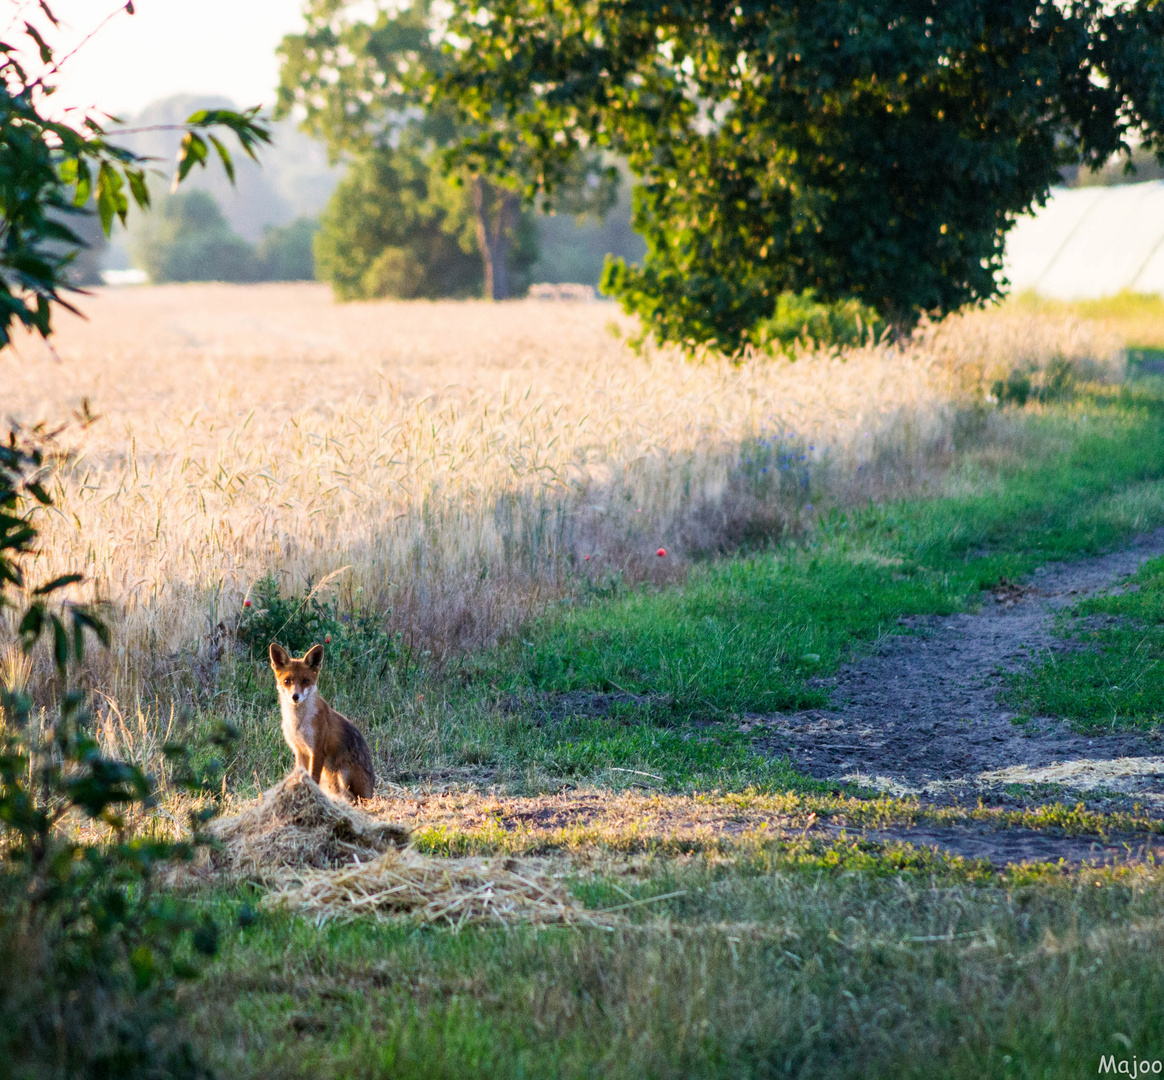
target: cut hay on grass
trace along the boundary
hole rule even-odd
[[[516,924],[606,925],[611,916],[605,913],[588,913],[567,895],[560,883],[509,858],[488,860],[480,858],[454,859],[426,857],[410,849],[402,851],[390,850],[369,863],[360,863],[340,870],[289,872],[280,875],[283,884],[263,900],[264,907],[285,907],[314,916],[319,921],[370,916],[383,920],[409,919],[422,924],[449,926],[456,929],[473,924],[511,925]]]
[[[238,815],[215,820],[209,830],[220,846],[211,854],[214,867],[234,877],[264,881],[284,867],[330,869],[353,862],[373,859],[385,851],[408,844],[409,832],[407,826],[375,820],[346,804],[331,800],[304,771],[298,769],[262,795],[261,800]]]
[[[371,915],[380,919],[407,918],[425,924],[447,925],[457,928],[470,924],[555,923],[594,923],[594,919],[570,899],[557,881],[514,860],[428,858],[412,850],[398,850],[408,843],[408,827],[375,819],[345,804],[331,800],[305,772],[297,769],[242,813],[216,822],[209,829],[219,845],[210,858],[215,869],[238,879],[255,881],[275,890],[264,900],[264,905],[302,910],[320,921]]]

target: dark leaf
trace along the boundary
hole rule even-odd
[[[84,575],[79,573],[63,574],[34,590],[34,595],[46,595],[72,584],[74,584],[84,580]]]

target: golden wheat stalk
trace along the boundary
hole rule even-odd
[[[116,615],[115,649],[98,682],[113,699],[153,698],[171,665],[205,650],[218,623],[232,625],[253,582],[273,572],[290,591],[328,582],[344,605],[377,610],[437,650],[494,641],[579,577],[673,580],[694,552],[725,548],[757,528],[772,535],[809,524],[819,503],[910,491],[950,452],[957,414],[1016,365],[1038,372],[1059,359],[1109,375],[1120,366],[1120,343],[1082,321],[994,311],[978,313],[924,328],[907,347],[883,346],[787,359],[706,357],[697,364],[668,349],[635,356],[608,329],[613,309],[603,304],[375,303],[337,306],[321,285],[191,286],[102,291],[82,302],[88,321],[63,316],[56,341],[61,365],[21,342],[23,360],[5,359],[6,409],[21,420],[59,419],[88,397],[101,420],[76,437],[75,454],[54,475],[57,506],[45,519],[38,577],[81,567]]]

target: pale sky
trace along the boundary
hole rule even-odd
[[[279,72],[274,50],[285,34],[302,29],[301,0],[134,0],[135,15],[123,12],[124,0],[50,0],[50,5],[63,27],[49,37],[62,57],[113,12],[119,12],[65,63],[57,80],[56,106],[91,108],[127,117],[155,99],[179,93],[222,94],[241,106],[272,105]],[[14,17],[18,24],[28,18],[44,31],[45,25],[31,0],[0,0],[0,30]]]

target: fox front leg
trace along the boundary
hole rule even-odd
[[[296,749],[295,754],[297,767],[305,771],[310,772],[311,768],[311,761],[310,754],[306,752]]]
[[[323,755],[312,751],[310,765],[310,773],[315,783],[320,784],[323,767]]]

